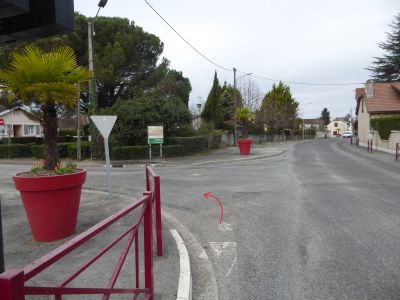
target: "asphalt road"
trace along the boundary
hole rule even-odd
[[[309,141],[288,145],[288,149],[283,155],[271,158],[246,161],[238,161],[186,166],[182,165],[157,165],[153,167],[161,177],[162,200],[163,208],[168,215],[182,224],[186,232],[180,232],[187,243],[193,272],[193,299],[283,299],[400,299],[400,199],[399,194],[400,168],[396,165],[372,159],[367,155],[347,149],[341,140],[328,139]],[[113,169],[113,189],[115,193],[130,194],[137,198],[144,190],[144,167],[139,165],[125,169]],[[86,188],[106,190],[105,170],[98,167],[89,169]],[[224,209],[223,222],[219,225],[220,209],[215,199],[206,200],[203,196],[207,191],[221,200]],[[2,166],[3,174],[26,169],[26,166]]]
[[[399,193],[400,167],[374,160],[367,156],[347,149],[342,145],[343,140],[316,140],[292,145],[283,156],[253,161],[214,164],[200,167],[156,168],[162,179],[164,198],[164,208],[186,226],[205,250],[213,266],[220,299],[400,299],[400,200]],[[194,273],[194,299],[208,299],[203,289],[209,279],[206,274]],[[201,195],[206,192],[210,192],[221,199],[224,209],[223,225],[219,225],[219,208],[215,200],[205,200]],[[191,261],[194,267],[202,263],[202,257],[192,252]]]

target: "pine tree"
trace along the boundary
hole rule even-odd
[[[209,93],[208,97],[201,115],[202,118],[209,123],[213,124],[217,128],[221,128],[223,121],[224,115],[222,105],[221,97],[222,89],[220,85],[217,77],[217,73],[215,72],[213,83],[213,85]]]
[[[324,108],[321,113],[321,118],[322,124],[323,126],[327,126],[330,122],[330,113],[327,108]]]
[[[373,66],[366,68],[372,72],[372,76],[374,80],[379,81],[396,81],[400,80],[400,12],[391,25],[388,25],[392,28],[392,32],[387,34],[388,36],[386,42],[379,43],[379,47],[387,53],[380,57],[374,57],[375,61],[372,62]]]

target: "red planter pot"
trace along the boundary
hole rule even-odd
[[[251,146],[252,140],[248,139],[240,139],[242,140],[238,140],[239,147],[240,153],[240,155],[249,155],[250,153]]]
[[[16,188],[20,193],[33,236],[36,241],[45,242],[58,240],[66,237],[74,233],[76,228],[82,186],[86,178],[86,170],[80,170],[76,173],[41,177],[25,177],[18,174],[13,177]]]

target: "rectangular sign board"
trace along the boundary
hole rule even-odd
[[[163,126],[148,126],[148,144],[162,144],[164,143],[163,130]]]

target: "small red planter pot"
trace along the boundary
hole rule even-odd
[[[25,177],[18,174],[13,177],[16,188],[20,193],[28,220],[35,240],[41,242],[47,242],[61,239],[73,234],[76,229],[82,186],[86,179],[86,170],[80,169],[77,173],[40,177]]]
[[[252,140],[248,139],[240,139],[242,140],[238,140],[239,147],[240,153],[240,155],[249,155],[250,153],[251,146]]]

